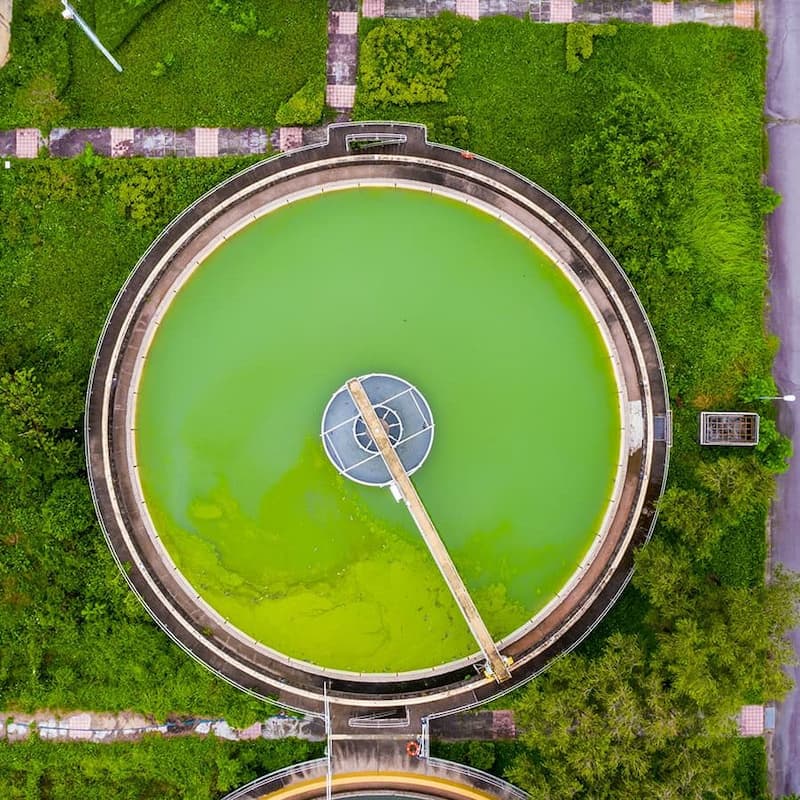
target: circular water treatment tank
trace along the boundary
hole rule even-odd
[[[112,549],[150,612],[182,646],[233,683],[298,707],[317,709],[325,682],[332,702],[478,702],[504,687],[482,671],[486,655],[405,508],[385,488],[392,478],[346,388],[331,390],[359,374],[377,418],[430,514],[482,622],[519,683],[582,637],[608,609],[629,576],[632,549],[649,537],[668,459],[667,397],[658,351],[642,309],[616,263],[583,225],[547,193],[499,166],[428,143],[418,125],[332,126],[327,144],[257,165],[216,188],[178,218],[147,252],[118,298],[98,347],[86,409],[89,471],[98,512]],[[392,142],[351,154],[348,136],[393,136]]]

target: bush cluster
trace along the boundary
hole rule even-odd
[[[617,27],[609,23],[596,24],[578,23],[571,23],[566,26],[566,70],[571,73],[577,72],[581,66],[582,60],[587,61],[593,53],[593,43],[595,38],[615,36],[617,32]]]
[[[70,800],[78,796],[83,800],[106,800],[112,797],[121,800],[180,800],[212,800],[260,776],[289,765],[321,756],[323,746],[293,739],[273,741],[231,742],[209,737],[189,736],[169,739],[149,734],[142,741],[96,744],[83,742],[69,743],[42,741],[36,735],[27,741],[13,744],[0,743],[0,780],[6,800],[27,800],[46,797],[55,800]]]
[[[276,121],[279,126],[306,125],[313,125],[319,122],[323,114],[325,101],[325,81],[323,75],[311,79],[280,106],[276,114]]]
[[[392,104],[403,106],[424,103],[447,101],[447,84],[454,74],[460,60],[462,32],[451,15],[444,15],[438,18],[422,20],[412,25],[396,20],[389,20],[371,30],[364,38],[359,58],[358,92],[362,103],[374,106]]]

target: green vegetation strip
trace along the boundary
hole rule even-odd
[[[124,582],[97,525],[85,475],[81,427],[85,388],[96,342],[113,299],[136,260],[166,222],[198,195],[250,162],[244,159],[147,162],[120,162],[91,157],[77,160],[18,163],[0,174],[0,217],[4,234],[0,239],[0,612],[0,693],[7,708],[84,708],[114,711],[130,708],[164,719],[169,715],[224,717],[239,727],[269,714],[265,705],[228,686],[190,659],[154,626]]]
[[[323,745],[291,739],[275,741],[229,742],[211,737],[189,736],[171,739],[150,735],[139,742],[102,744],[82,742],[60,743],[43,741],[36,736],[27,741],[13,744],[0,742],[0,785],[7,800],[74,800],[79,797],[83,800],[212,800],[262,775],[292,764],[322,756]]]

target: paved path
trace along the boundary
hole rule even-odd
[[[43,711],[32,714],[20,714],[12,711],[0,714],[0,740],[17,741],[28,738],[34,725],[42,739],[102,742],[136,740],[147,734],[175,735],[179,734],[212,735],[229,740],[274,739],[293,737],[314,741],[325,740],[324,722],[320,718],[306,717],[274,716],[243,729],[235,729],[222,719],[181,719],[158,724],[144,716],[128,712],[116,714],[77,711],[57,716],[51,712]]]
[[[146,734],[174,735],[179,734],[210,735],[232,740],[299,738],[311,741],[322,741],[326,738],[323,719],[312,717],[273,716],[244,729],[235,729],[222,719],[184,719],[158,724],[144,716],[127,712],[116,714],[75,711],[58,717],[51,712],[44,711],[33,714],[21,714],[14,712],[0,712],[0,740],[17,741],[28,738],[34,722],[41,738],[51,740],[91,741],[104,743],[123,740],[134,741]],[[508,710],[463,713],[435,719],[430,727],[433,738],[449,741],[482,739],[487,740],[512,739],[517,736],[513,712]]]
[[[509,15],[541,22],[564,23],[574,21],[597,23],[615,19],[631,22],[661,25],[682,22],[700,22],[713,25],[735,25],[754,28],[758,0],[735,0],[731,3],[718,3],[711,0],[536,0],[363,0],[362,13],[366,17],[381,17],[416,18],[433,16],[446,10],[476,19],[497,15]]]
[[[349,120],[349,112],[353,108],[356,88],[358,45],[358,0],[329,0],[327,70],[326,103],[341,113],[341,121]]]
[[[784,201],[770,219],[768,228],[771,257],[771,328],[782,340],[774,368],[776,381],[781,393],[800,393],[800,229],[797,223],[800,218],[800,3],[796,0],[770,0],[764,6],[763,21],[769,42],[766,114],[771,121],[767,124],[770,150],[769,182],[781,195]],[[779,428],[794,439],[795,457],[788,472],[778,478],[778,494],[772,510],[771,564],[783,563],[786,567],[800,571],[800,434],[800,403],[780,403]],[[796,687],[777,710],[773,744],[773,787],[776,797],[800,792],[800,668],[790,669]],[[796,651],[800,656],[800,628],[790,634]]]

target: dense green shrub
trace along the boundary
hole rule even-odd
[[[151,735],[136,743],[58,743],[41,741],[36,735],[27,741],[13,744],[0,742],[0,785],[7,800],[27,800],[46,797],[52,800],[107,800],[112,797],[121,800],[177,800],[215,800],[227,792],[274,770],[321,755],[322,745],[291,739],[272,741],[231,742],[209,737],[189,736],[169,739]]]
[[[735,766],[735,779],[743,797],[749,800],[768,800],[771,796],[768,785],[767,759],[764,738],[757,737],[755,738],[743,738],[738,741],[738,751]]]
[[[756,450],[760,462],[770,471],[774,473],[783,473],[789,468],[789,460],[792,456],[793,449],[791,440],[778,432],[775,421],[763,416],[760,420],[759,441]]]
[[[405,105],[447,101],[447,84],[454,74],[460,60],[461,50],[460,41],[462,34],[454,18],[448,14],[437,18],[421,20],[412,25],[396,20],[388,20],[372,29],[364,38],[360,53],[358,89],[362,103],[376,106],[388,104]]]
[[[568,72],[573,73],[579,70],[582,63],[581,58],[585,61],[589,59],[593,52],[593,43],[595,38],[615,36],[617,32],[617,27],[609,23],[596,24],[578,23],[571,23],[566,26],[566,68]]]
[[[456,147],[465,148],[469,145],[469,122],[466,116],[460,115],[452,115],[445,118],[442,125],[442,132],[445,143],[449,144]]]
[[[260,16],[254,4],[248,0],[210,0],[208,9],[225,18],[231,30],[235,33],[249,35],[258,35],[267,39],[275,39],[278,34],[278,29],[274,27],[264,28],[260,26]]]
[[[313,125],[319,122],[323,114],[325,99],[325,81],[323,75],[311,79],[280,106],[276,114],[276,123],[281,126],[304,125]]]

